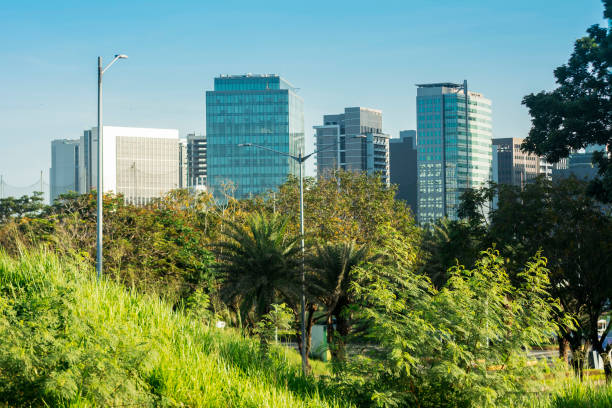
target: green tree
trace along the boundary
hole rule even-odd
[[[587,30],[588,36],[578,39],[575,43],[573,52],[567,64],[557,68],[554,72],[558,88],[550,92],[545,91],[525,96],[522,103],[527,106],[532,119],[532,128],[522,147],[527,151],[546,157],[551,163],[568,156],[573,149],[579,149],[591,144],[607,145],[607,154],[596,154],[593,161],[598,164],[601,177],[590,184],[590,191],[603,201],[612,202],[612,138],[612,31],[594,24]],[[612,20],[612,0],[604,0],[604,17]]]
[[[370,263],[356,270],[358,278],[352,285],[353,295],[360,301],[354,311],[360,319],[368,344],[351,354],[347,370],[336,378],[342,388],[363,406],[475,407],[488,406],[508,406],[517,396],[524,395],[540,371],[527,363],[526,349],[535,342],[542,341],[555,327],[550,320],[556,306],[549,300],[547,272],[544,259],[538,255],[529,262],[519,277],[518,284],[512,284],[506,271],[504,259],[494,250],[483,252],[475,267],[469,270],[461,266],[453,267],[447,284],[437,292],[425,276],[415,273],[415,250],[394,233],[387,233],[388,239],[382,250],[388,262]]]
[[[395,191],[393,187],[388,187],[378,176],[349,171],[337,171],[318,179],[309,178],[305,180],[304,197],[305,219],[305,233],[307,241],[312,243],[341,242],[355,241],[359,245],[375,245],[379,239],[378,230],[380,225],[393,223],[394,228],[407,235],[417,235],[419,231],[410,212],[405,203],[394,199]],[[291,230],[297,234],[299,230],[299,183],[295,178],[291,178],[265,201],[268,211],[286,214],[291,218]]]
[[[550,293],[560,300],[564,312],[573,316],[577,324],[566,325],[559,324],[560,355],[567,360],[567,345],[571,349],[579,371],[583,362],[575,358],[583,355],[585,342],[602,355],[605,362],[606,375],[610,378],[612,371],[607,358],[607,350],[602,347],[607,333],[597,334],[597,321],[608,310],[612,296],[612,220],[604,207],[588,194],[586,182],[571,177],[554,183],[542,178],[528,184],[522,189],[515,186],[502,185],[493,187],[498,195],[498,208],[492,212],[487,240],[496,244],[502,255],[508,259],[508,269],[512,278],[521,273],[526,262],[539,248],[548,260],[551,284]]]
[[[1,198],[0,201],[0,224],[4,223],[13,218],[32,217],[36,217],[45,207],[43,200],[43,192],[34,192],[31,196],[25,195],[18,198],[13,197]]]
[[[344,242],[340,243],[330,243],[317,246],[314,252],[307,260],[312,272],[308,276],[308,283],[311,293],[324,307],[325,319],[327,326],[327,337],[328,343],[333,345],[331,352],[334,360],[342,360],[344,356],[344,340],[350,332],[350,317],[345,314],[347,307],[352,304],[352,300],[349,296],[349,289],[352,276],[352,270],[366,260],[368,256],[368,249],[365,245],[360,246],[352,242]]]
[[[261,350],[266,356],[269,350],[269,345],[273,340],[276,345],[278,342],[278,336],[284,336],[295,335],[296,331],[293,329],[294,317],[294,312],[284,303],[279,304],[272,304],[270,312],[263,316],[261,320],[256,323],[254,333],[260,337]]]
[[[249,216],[243,224],[226,220],[227,229],[223,233],[226,240],[215,244],[214,249],[219,261],[218,267],[221,273],[222,284],[221,293],[227,303],[239,305],[241,315],[252,326],[271,310],[272,304],[285,301],[293,301],[298,298],[299,287],[298,278],[298,268],[300,264],[299,249],[296,237],[288,237],[287,232],[287,218],[279,215],[268,216],[262,213],[254,213]]]
[[[422,245],[424,261],[421,267],[421,272],[429,277],[436,288],[442,287],[450,277],[449,268],[461,264],[472,267],[478,258],[481,251],[486,248],[485,244],[486,230],[482,225],[476,224],[472,221],[458,220],[451,220],[444,218],[437,220],[430,228],[425,229],[422,240]]]
[[[216,301],[214,293],[216,286],[212,254],[205,248],[208,241],[205,231],[207,219],[201,215],[202,210],[197,197],[186,199],[181,192],[172,192],[149,206],[135,206],[124,202],[123,197],[109,194],[104,195],[104,237],[105,273],[130,286],[145,291],[154,292],[175,304],[188,297],[197,289],[205,290]],[[0,228],[0,246],[11,253],[18,253],[21,245],[27,247],[47,246],[56,252],[82,257],[93,264],[95,259],[96,203],[95,193],[79,195],[70,193],[59,197],[52,205],[27,217],[22,217],[18,222],[14,219]]]

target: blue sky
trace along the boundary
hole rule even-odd
[[[130,59],[117,63],[104,77],[104,120],[107,125],[178,128],[181,134],[205,131],[204,92],[211,88],[217,74],[278,73],[295,85],[304,99],[307,146],[312,146],[312,126],[320,123],[323,114],[341,112],[345,106],[364,106],[383,110],[383,129],[396,138],[399,130],[415,128],[415,83],[469,80],[469,86],[492,100],[494,137],[525,137],[531,123],[521,100],[525,94],[554,87],[552,70],[567,61],[576,38],[583,36],[590,25],[603,22],[601,0],[557,0],[319,1],[294,2],[194,1],[0,1],[0,173],[10,185],[28,185],[38,179],[41,169],[48,180],[51,139],[77,137],[96,122],[96,59],[99,54],[107,61],[116,53],[127,53]]]

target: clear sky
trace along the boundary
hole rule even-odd
[[[307,150],[312,146],[312,126],[320,123],[323,114],[341,112],[345,106],[364,106],[383,110],[383,130],[396,138],[399,130],[415,128],[415,83],[468,80],[470,88],[492,99],[494,137],[525,137],[531,123],[521,100],[525,94],[554,87],[552,70],[567,61],[576,38],[583,36],[590,25],[603,22],[601,0],[501,0],[305,1],[122,1],[0,0],[0,173],[10,185],[31,185],[43,170],[48,181],[51,139],[77,137],[96,124],[96,67],[98,54],[108,62],[115,53],[126,53],[130,59],[116,63],[104,77],[104,124],[120,126],[178,128],[182,136],[189,132],[205,133],[205,91],[212,89],[213,79],[217,74],[278,73],[299,88],[304,101]]]

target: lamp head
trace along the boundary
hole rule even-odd
[[[127,59],[128,57],[127,55],[123,54],[119,54],[115,55],[115,58],[120,59]]]
[[[242,143],[237,145],[239,146],[237,147],[247,147],[252,146],[252,143]]]

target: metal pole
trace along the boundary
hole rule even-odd
[[[307,374],[306,357],[307,359],[306,350],[305,316],[305,255],[304,232],[304,212],[303,189],[303,174],[302,170],[303,164],[303,157],[300,149],[298,162],[299,164],[300,190],[300,224],[301,246],[302,257],[301,264],[301,316],[302,358],[302,365],[303,373]]]
[[[340,190],[340,172],[341,166],[340,161],[341,157],[340,148],[340,126],[338,125],[336,129],[336,138],[337,160],[337,170],[336,174],[337,182],[337,187],[338,193]],[[346,146],[346,138],[345,140],[345,148]]]
[[[41,170],[40,175],[40,192],[43,193],[43,170]]]
[[[465,117],[466,139],[466,148],[467,170],[467,175],[468,177],[467,182],[467,187],[470,188],[472,187],[471,178],[471,172],[469,168],[470,164],[470,157],[469,152],[471,148],[471,139],[469,135],[469,118],[468,83],[465,79],[463,85],[465,97]]]
[[[4,186],[3,175],[0,175],[0,199],[4,198]]]
[[[97,263],[96,261],[97,278],[100,279],[102,274],[103,266],[103,181],[103,177],[102,173],[103,167],[103,140],[102,117],[102,58],[98,56],[98,103],[97,120],[98,142],[97,179]]]

